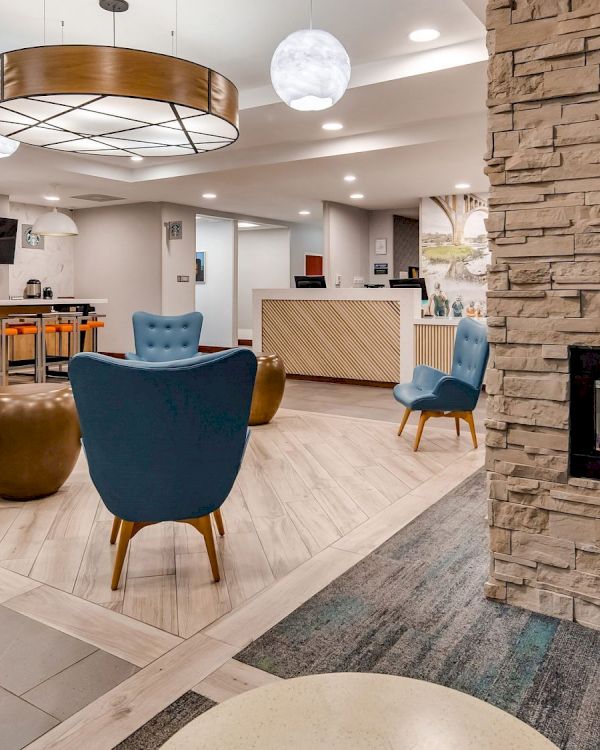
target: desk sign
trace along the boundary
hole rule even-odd
[[[388,263],[374,263],[374,275],[388,275]]]

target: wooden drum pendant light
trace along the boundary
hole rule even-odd
[[[119,47],[83,45],[36,46],[0,54],[0,135],[28,144],[61,151],[110,156],[184,156],[219,149],[229,145],[238,139],[238,92],[234,84],[222,75],[201,65],[172,56]],[[101,5],[106,8],[107,0],[102,0]]]

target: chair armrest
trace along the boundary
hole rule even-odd
[[[142,361],[141,357],[135,353],[129,352],[125,354],[125,359],[131,361]]]
[[[445,410],[458,410],[470,411],[474,409],[477,403],[480,394],[480,390],[457,378],[446,375],[434,386],[433,395],[438,399]]]
[[[413,384],[423,390],[427,391],[431,391],[441,379],[447,377],[447,374],[434,368],[424,365],[419,365],[414,369],[413,376]]]

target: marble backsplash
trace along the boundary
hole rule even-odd
[[[75,237],[46,237],[43,250],[22,247],[22,224],[33,224],[40,214],[52,209],[48,206],[40,206],[10,202],[8,216],[19,219],[19,223],[14,265],[9,266],[9,296],[22,296],[27,281],[32,278],[39,279],[43,287],[49,286],[53,289],[54,297],[74,295],[74,259]]]

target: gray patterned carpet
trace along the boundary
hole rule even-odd
[[[402,675],[439,683],[471,694],[510,712],[537,729],[564,750],[600,750],[600,632],[487,601],[482,594],[488,564],[484,472],[480,471],[326,588],[237,655],[238,660],[285,678],[325,672],[356,671]]]

